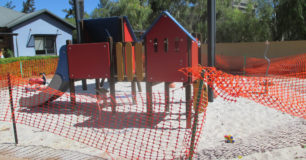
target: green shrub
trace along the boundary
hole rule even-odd
[[[54,58],[58,58],[58,56],[33,56],[29,57],[20,57],[4,58],[0,59],[0,64],[5,64],[18,61],[31,60],[46,59]]]
[[[7,49],[5,50],[4,50],[3,54],[4,58],[7,58],[14,57],[14,52],[12,50],[8,49]]]

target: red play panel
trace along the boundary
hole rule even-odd
[[[109,43],[105,42],[101,43],[96,43],[80,44],[76,44],[68,45],[68,59],[69,73],[69,77],[73,79],[84,79],[105,78],[110,78],[110,60],[109,47]]]
[[[188,55],[187,40],[188,38],[184,32],[172,21],[167,17],[162,17],[146,36],[146,42],[147,56],[146,54],[147,62],[147,81],[152,82],[188,82],[188,78],[184,73],[177,71],[182,68],[188,67]],[[165,38],[168,43],[166,52],[165,45]],[[154,44],[158,44],[155,47]]]

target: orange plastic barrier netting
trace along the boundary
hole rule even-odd
[[[224,71],[228,73],[242,74],[249,75],[265,75],[266,71],[268,67],[268,63],[266,59],[262,58],[245,57],[245,58],[241,56],[232,56],[218,55],[217,53],[216,58],[216,68],[220,70]],[[300,54],[292,56],[272,58],[269,58],[271,62],[268,71],[269,74],[276,75],[282,75],[286,74],[295,73],[306,72],[306,53],[302,54]]]
[[[48,59],[42,59],[30,60],[26,60],[18,61],[6,64],[0,64],[0,75],[1,75],[5,76],[8,72],[13,75],[26,78],[35,76],[39,76],[40,73],[45,73],[46,75],[53,74],[55,73],[58,61],[58,58],[52,58]]]
[[[15,110],[16,123],[22,124],[38,128],[91,146],[128,159],[164,159],[187,158],[190,154],[192,132],[192,128],[186,128],[186,105],[184,87],[171,90],[169,99],[169,112],[165,108],[165,96],[164,92],[157,92],[152,94],[152,102],[146,102],[146,92],[136,94],[136,102],[134,105],[132,96],[130,92],[117,92],[116,97],[112,97],[108,94],[106,98],[108,104],[102,103],[101,97],[97,99],[97,96],[92,94],[76,94],[76,105],[72,105],[69,92],[63,93],[38,85],[29,85],[27,80],[14,76],[10,76],[10,82],[7,75],[0,77],[0,95],[1,99],[0,106],[0,121],[11,121],[10,94],[8,86],[9,81],[12,85],[12,94],[13,106]],[[203,108],[199,114],[197,123],[194,144],[194,150],[196,150],[201,132],[205,122],[206,108]],[[34,101],[45,98],[36,96],[43,92],[46,93],[41,95],[54,94],[60,96],[59,98],[42,106],[28,106]],[[153,112],[152,116],[147,116],[147,103],[152,103]],[[112,113],[112,109],[113,105],[111,100],[115,98],[117,103],[116,114]],[[21,102],[26,98],[28,102]],[[31,90],[26,91],[30,86]],[[189,107],[192,107],[192,102]]]
[[[289,74],[279,75],[274,75],[266,77],[256,77],[233,75],[208,67],[201,67],[197,67],[181,69],[181,71],[187,74],[190,73],[197,78],[202,78],[209,86],[213,88],[216,96],[220,96],[227,101],[235,102],[238,97],[242,97],[250,99],[256,102],[264,105],[301,118],[306,118],[305,111],[306,113],[306,72],[293,73]],[[200,74],[204,69],[205,73],[205,77],[201,77]]]
[[[178,89],[172,89],[170,93],[169,111],[166,111],[165,104],[165,94],[163,89],[158,92],[152,94],[152,101],[148,103],[146,98],[147,93],[137,93],[136,104],[133,103],[133,97],[130,92],[124,91],[117,91],[115,97],[110,97],[109,92],[105,98],[108,104],[102,104],[105,102],[102,98],[92,94],[76,94],[76,104],[71,104],[71,96],[68,92],[64,93],[41,85],[30,85],[28,79],[20,78],[19,62],[12,64],[9,68],[16,67],[12,72],[12,76],[7,76],[8,68],[1,68],[0,81],[0,121],[12,121],[11,114],[11,103],[15,110],[16,123],[22,124],[34,127],[74,140],[128,159],[170,159],[187,158],[192,152],[196,150],[201,133],[205,123],[207,98],[206,94],[201,95],[199,119],[196,124],[196,129],[194,144],[194,150],[191,150],[192,128],[186,128],[186,107],[185,90],[184,86]],[[284,62],[274,60],[278,64],[271,63],[269,72],[269,76],[250,76],[232,75],[216,69],[208,67],[197,67],[180,69],[187,74],[192,73],[192,75],[202,80],[214,89],[215,95],[221,97],[228,102],[237,101],[237,97],[247,98],[264,105],[297,117],[306,118],[305,112],[306,82],[305,61],[305,57],[289,58]],[[54,95],[59,98],[42,106],[30,106],[35,102],[50,96]],[[254,65],[252,73],[255,75],[261,75],[257,71],[265,71],[265,67],[261,65]],[[147,112],[147,103],[152,104],[153,111],[153,115],[149,116]],[[116,113],[111,112],[114,106],[113,100],[117,100]],[[31,76],[38,74],[36,71],[29,69]],[[28,68],[37,68],[44,63],[41,63]],[[190,117],[194,117],[195,112],[192,108]],[[205,72],[204,77],[200,76],[201,71]],[[9,86],[13,87],[10,93]],[[192,102],[189,107],[193,107]]]

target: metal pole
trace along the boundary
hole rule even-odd
[[[215,0],[207,0],[208,19],[208,66],[210,67],[214,67],[215,65],[215,53],[216,35],[216,14],[215,9],[216,11],[216,5]],[[213,93],[213,89],[212,86],[208,86],[208,100],[209,102],[213,102],[213,97],[214,97]],[[213,84],[213,82],[210,83]]]
[[[73,0],[74,4],[75,19],[76,23],[77,35],[77,42],[78,44],[82,42],[81,29],[81,22],[83,18],[84,8],[84,0]],[[82,88],[83,90],[87,90],[87,84],[86,79],[83,79],[82,82]]]
[[[84,2],[84,0],[73,0],[74,4],[75,19],[76,23],[77,35],[77,43],[81,43],[82,40],[80,39],[82,38],[81,35],[81,30],[80,21],[81,23],[83,16],[82,18],[81,11],[82,13],[81,9],[82,9],[81,7]]]
[[[196,101],[195,110],[194,121],[192,131],[191,143],[189,155],[189,160],[191,160],[193,156],[194,150],[194,144],[197,127],[198,119],[199,108],[200,100],[202,96],[201,95],[203,87],[204,82],[203,84],[204,75],[205,71],[203,70],[202,69],[201,77],[199,85],[197,98]]]
[[[19,35],[16,35],[16,40],[15,38],[16,43],[16,47],[17,57],[19,57],[19,52],[18,43],[17,36]],[[19,59],[20,63],[20,69],[21,77],[23,77],[23,70],[22,61],[20,60]]]
[[[13,125],[14,135],[15,141],[15,145],[19,144],[18,143],[17,131],[16,126],[15,115],[13,101],[12,88],[11,84],[12,85],[10,77],[10,73],[7,74],[8,82],[9,92],[10,98],[10,102],[11,110]]]

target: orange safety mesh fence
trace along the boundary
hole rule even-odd
[[[72,105],[69,92],[63,93],[41,85],[29,85],[28,80],[14,76],[10,76],[10,81],[12,84],[12,92],[13,106],[15,110],[16,123],[22,124],[37,128],[71,139],[125,158],[132,159],[164,159],[187,158],[190,154],[192,128],[186,128],[186,112],[185,87],[178,87],[170,90],[169,105],[169,112],[165,108],[165,95],[163,91],[164,87],[157,87],[157,91],[152,94],[152,102],[146,102],[146,92],[136,94],[136,102],[134,105],[131,93],[127,91],[116,91],[116,97],[111,97],[109,93],[107,95],[107,104],[93,93],[76,94],[76,104]],[[8,85],[9,82],[7,76],[1,76],[0,87],[0,95],[1,99],[0,106],[0,121],[11,121],[10,99]],[[33,101],[40,101],[45,97],[37,97],[41,92],[58,95],[59,98],[42,106],[31,106]],[[197,124],[197,130],[195,134],[194,149],[197,148],[199,137],[201,134],[205,119],[206,108],[201,110]],[[151,103],[153,110],[152,116],[147,115],[147,103]],[[116,99],[117,104],[116,109],[116,113],[112,113],[113,104],[111,99]],[[192,107],[192,102],[189,107]],[[32,88],[30,90],[25,88]]]
[[[305,111],[306,113],[306,72],[302,72],[280,75],[273,75],[266,77],[256,77],[233,75],[220,71],[210,67],[202,67],[198,66],[200,67],[186,68],[180,70],[186,74],[190,73],[199,78],[201,78],[200,74],[202,70],[206,71],[203,79],[208,85],[214,89],[216,96],[220,96],[227,101],[234,102],[240,97],[248,98],[256,102],[264,105],[301,118],[306,118]]]
[[[232,56],[218,55],[217,53],[216,58],[216,68],[225,72],[235,74],[255,75],[265,75],[266,71],[268,67],[268,63],[266,59],[263,58],[265,57],[259,58],[250,57],[236,56]],[[281,57],[269,58],[271,62],[270,65],[269,70],[269,74],[276,75],[280,75],[294,73],[305,72],[306,70],[306,53],[302,54],[300,54],[292,56]]]
[[[288,75],[292,73],[299,73],[306,72],[306,53],[304,54],[303,54],[292,56],[283,57],[271,58],[271,64],[269,68],[269,74],[276,75]],[[255,58],[247,58],[246,61],[246,74],[249,75],[264,75],[266,72],[268,65],[267,61],[265,59]]]
[[[75,105],[71,103],[71,96],[68,91],[64,93],[41,85],[30,85],[28,80],[24,78],[20,78],[18,71],[14,72],[12,70],[13,75],[8,79],[6,73],[0,74],[0,121],[11,121],[10,99],[11,97],[15,111],[16,122],[22,124],[38,128],[88,145],[128,159],[171,159],[188,158],[192,151],[196,151],[198,144],[205,122],[206,114],[207,94],[203,93],[200,97],[199,119],[195,125],[197,129],[195,135],[194,146],[194,150],[191,150],[192,128],[187,128],[185,86],[175,88],[170,90],[169,111],[166,110],[165,95],[163,86],[156,89],[152,96],[152,102],[147,102],[148,93],[142,92],[136,94],[136,103],[133,103],[133,97],[130,93],[128,87],[124,86],[117,91],[114,98],[108,92],[106,97],[96,96],[93,84],[88,90],[93,92],[83,93],[76,93],[76,96],[72,96],[76,101]],[[192,75],[202,80],[214,89],[216,96],[222,97],[225,101],[234,102],[240,97],[249,99],[266,106],[294,116],[306,119],[305,113],[306,81],[305,62],[305,57],[287,58],[285,63],[281,63],[283,59],[278,61],[278,67],[271,63],[269,74],[267,77],[257,75],[264,75],[256,71],[265,72],[264,66],[258,65],[257,70],[251,70],[248,72],[258,76],[250,76],[234,75],[226,73],[215,68],[205,67],[182,68],[181,71],[187,74],[192,73]],[[56,95],[60,97],[53,101],[50,101],[42,106],[30,106],[35,102],[44,100],[49,95]],[[152,116],[148,115],[147,110],[147,104],[152,104],[153,112]],[[117,101],[116,113],[111,112],[114,106],[113,100]],[[193,118],[195,112],[193,108],[189,116]],[[199,76],[203,69],[205,73],[204,77]],[[10,98],[9,81],[12,87]],[[189,107],[194,107],[191,102]],[[142,88],[145,88],[142,82]]]
[[[42,59],[26,60],[18,61],[6,64],[0,64],[0,75],[6,75],[8,72],[13,75],[26,78],[35,76],[39,76],[39,73],[43,73],[43,72],[47,75],[51,75],[55,73],[58,61],[58,58],[51,58],[49,59]]]

